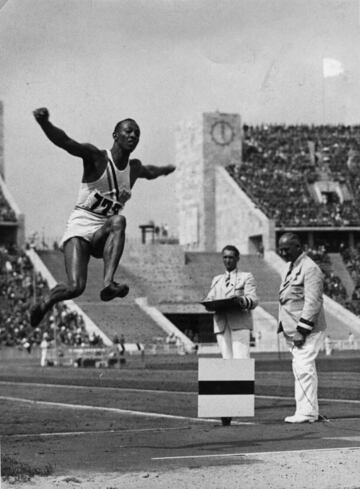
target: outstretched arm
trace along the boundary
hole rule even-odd
[[[164,166],[142,165],[141,161],[140,160],[131,160],[131,170],[133,175],[134,181],[138,178],[141,178],[149,180],[155,179],[161,176],[165,176],[175,171],[175,166],[171,165]]]
[[[72,139],[61,129],[53,125],[49,120],[49,112],[47,108],[40,108],[33,111],[33,115],[47,137],[52,142],[57,146],[63,149],[72,155],[83,158],[85,160],[90,158],[94,153],[98,151],[96,147],[90,144],[82,144],[77,142]]]

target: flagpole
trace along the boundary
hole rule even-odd
[[[337,77],[344,74],[344,67],[341,61],[337,59],[333,58],[323,57],[322,60],[322,100],[323,124],[327,123],[326,122],[326,101],[327,103],[326,96],[326,90],[327,78]]]
[[[326,79],[324,69],[324,58],[322,55],[321,70],[321,76],[322,80],[321,89],[321,94],[322,104],[321,102],[322,108],[322,125],[325,125],[325,121],[326,103],[326,86],[325,88]]]
[[[325,88],[326,78],[322,75],[322,124],[325,125],[325,119],[326,101],[326,86]]]

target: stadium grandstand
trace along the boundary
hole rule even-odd
[[[215,343],[212,327],[212,317],[200,303],[207,291],[214,275],[223,272],[220,251],[225,244],[234,243],[241,251],[240,269],[252,272],[257,280],[260,305],[254,312],[253,352],[276,351],[287,348],[277,338],[278,289],[285,264],[276,252],[278,238],[286,231],[299,232],[308,253],[321,267],[325,275],[325,307],[331,339],[335,347],[341,349],[360,348],[360,175],[356,169],[360,126],[299,126],[270,125],[254,126],[242,125],[239,114],[203,113],[194,120],[180,123],[176,132],[177,206],[179,225],[179,241],[153,232],[150,240],[145,238],[144,229],[154,231],[154,226],[141,226],[141,239],[128,238],[118,275],[129,284],[130,292],[126,298],[104,303],[100,301],[98,277],[102,275],[102,263],[93,259],[90,263],[86,292],[76,300],[59,304],[49,313],[38,328],[31,329],[29,319],[29,307],[56,283],[64,279],[63,258],[60,250],[25,243],[25,221],[5,183],[2,128],[0,134],[1,149],[0,210],[1,241],[0,258],[0,352],[16,347],[26,352],[39,351],[44,334],[50,343],[61,349],[111,348],[118,343],[121,352],[153,354],[158,352],[195,353]]]
[[[269,218],[274,220],[277,227],[332,227],[336,228],[349,227],[358,227],[360,223],[359,198],[359,178],[350,171],[357,155],[357,147],[360,135],[360,127],[332,126],[285,126],[275,125],[252,127],[245,126],[242,165],[231,164],[227,169],[240,186]],[[328,242],[326,246],[337,249],[338,242]],[[288,189],[286,199],[283,198],[284,188]]]

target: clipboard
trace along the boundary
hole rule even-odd
[[[230,297],[222,299],[212,300],[206,300],[199,302],[209,310],[215,311],[219,308],[224,308],[224,309],[228,307],[239,306],[238,299],[240,297],[235,295]]]

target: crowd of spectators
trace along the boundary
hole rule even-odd
[[[324,293],[331,298],[345,307],[349,307],[350,301],[346,289],[342,283],[340,278],[336,275],[332,269],[330,257],[329,256],[324,245],[321,245],[316,248],[306,248],[307,255],[315,261],[324,273]]]
[[[341,254],[345,265],[351,277],[354,284],[354,289],[352,294],[348,294],[340,278],[336,275],[332,269],[330,258],[326,251],[326,247],[322,245],[314,249],[306,248],[307,253],[319,266],[322,270],[325,276],[324,283],[324,293],[331,298],[358,316],[360,316],[360,244],[353,248],[347,248],[341,243],[339,251]]]
[[[360,225],[360,176],[350,174],[348,164],[349,154],[360,142],[360,126],[318,126],[296,125],[291,126],[279,125],[244,126],[243,159],[242,165],[232,164],[228,166],[228,171],[241,187],[268,217],[275,220],[277,226],[343,226]],[[310,191],[309,185],[325,176],[330,180],[346,183],[355,197],[355,201],[347,200],[342,202],[333,194],[329,202],[316,202]]]
[[[2,247],[0,249],[0,348],[6,346],[24,348],[30,353],[34,345],[40,345],[45,333],[49,342],[55,343],[66,346],[102,346],[102,339],[96,335],[89,336],[86,331],[84,321],[81,315],[71,310],[63,303],[56,304],[37,328],[33,328],[30,324],[29,311],[35,300],[41,299],[49,290],[46,282],[39,273],[36,273],[29,258],[23,250],[19,250],[14,246]]]
[[[353,247],[345,248],[344,246],[341,250],[341,254],[345,265],[353,281],[355,286],[351,298],[351,304],[349,308],[356,314],[360,316],[360,243]]]

